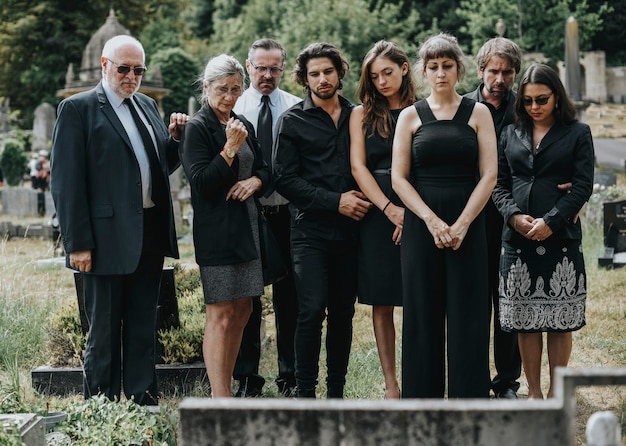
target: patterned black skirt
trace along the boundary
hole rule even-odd
[[[552,237],[545,241],[539,242],[526,239],[519,239],[502,242],[499,281],[499,291],[500,321],[503,331],[530,333],[535,332],[572,332],[585,326],[586,278],[581,240],[562,240]]]

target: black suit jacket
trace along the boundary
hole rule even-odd
[[[220,154],[226,142],[226,134],[213,110],[205,104],[187,124],[180,147],[182,163],[191,186],[191,197],[194,214],[193,221],[193,231],[196,261],[200,266],[234,264],[249,261],[258,257],[246,204],[235,200],[226,200],[226,195],[229,190],[238,180],[239,159],[237,155],[230,167]],[[252,175],[260,178],[264,186],[254,195],[258,205],[258,199],[270,183],[270,169],[263,159],[262,153],[254,136],[254,128],[244,117],[230,114],[245,123],[248,133],[247,142],[255,156]]]
[[[143,232],[143,209],[140,170],[127,133],[108,100],[101,82],[94,89],[77,94],[61,102],[58,109],[58,116],[53,133],[51,161],[51,191],[55,204],[62,238],[67,255],[67,263],[69,267],[69,252],[92,250],[92,274],[105,275],[130,274],[136,270],[142,250]],[[137,92],[134,97],[143,110],[155,133],[161,166],[165,178],[179,166],[178,143],[170,137],[154,100]],[[168,181],[166,181],[169,200],[167,233],[163,234],[166,256],[179,258]]]
[[[564,239],[582,239],[580,219],[574,224],[573,219],[581,209],[592,193],[594,169],[594,148],[589,126],[578,121],[568,125],[556,123],[544,137],[536,154],[533,157],[532,136],[531,131],[511,125],[505,128],[501,136],[499,147],[498,181],[492,195],[493,199],[505,222],[502,234],[502,240],[510,240],[514,237],[522,237],[507,224],[511,216],[520,213],[527,214],[537,218],[543,217],[546,223],[551,229],[556,237]],[[572,182],[572,186],[569,192],[559,190],[556,185]]]

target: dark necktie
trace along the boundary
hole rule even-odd
[[[272,148],[273,139],[272,132],[272,116],[269,101],[269,96],[263,95],[261,99],[262,105],[259,115],[257,127],[257,131],[259,143],[260,143],[264,159],[269,166],[271,166]]]
[[[153,141],[145,125],[141,119],[136,108],[129,97],[123,100],[128,106],[134,121],[143,141],[144,147],[149,160],[152,183],[152,200],[157,207],[164,207],[167,200],[167,190],[164,177],[161,168],[156,152]]]

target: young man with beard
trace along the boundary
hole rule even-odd
[[[276,41],[271,39],[259,39],[253,43],[249,49],[246,67],[250,80],[250,86],[238,100],[234,108],[234,112],[243,116],[253,124],[266,164],[272,165],[272,144],[275,127],[279,117],[285,110],[302,100],[298,97],[280,89],[279,85],[286,66],[285,60],[286,56],[284,48]],[[288,264],[288,276],[271,286],[276,328],[276,344],[278,355],[278,374],[275,381],[280,395],[291,396],[295,391],[295,366],[294,341],[297,311],[296,293],[290,261],[290,228],[291,222],[287,200],[270,187],[268,194],[260,199],[262,210]],[[260,328],[262,315],[262,307],[260,298],[253,298],[253,311],[245,328],[239,353],[234,370],[234,378],[240,382],[235,397],[255,397],[261,395],[265,379],[258,373],[261,350]]]
[[[312,43],[297,56],[293,75],[296,82],[304,87],[307,93],[305,100],[288,109],[279,120],[274,147],[274,164],[277,191],[290,201],[292,217],[291,242],[293,268],[298,300],[298,314],[295,339],[297,398],[315,398],[319,367],[322,323],[327,317],[327,398],[342,398],[352,339],[352,325],[357,282],[357,223],[366,215],[372,205],[361,192],[357,191],[349,160],[349,117],[354,105],[338,94],[349,65],[336,47],[327,43]]]

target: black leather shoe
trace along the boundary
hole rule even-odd
[[[315,399],[316,397],[315,388],[311,389],[301,389],[296,387],[295,397],[298,399],[303,398],[310,398]]]
[[[287,398],[292,398],[296,396],[296,392],[297,392],[295,384],[291,384],[285,381],[281,380],[277,380],[276,385],[277,383],[278,391],[278,396],[279,396]]]
[[[515,390],[511,388],[507,388],[497,393],[496,395],[498,399],[518,399],[517,394]]]
[[[258,397],[262,396],[262,387],[253,386],[249,385],[247,380],[239,380],[239,386],[237,391],[234,396],[240,398],[251,398]]]

